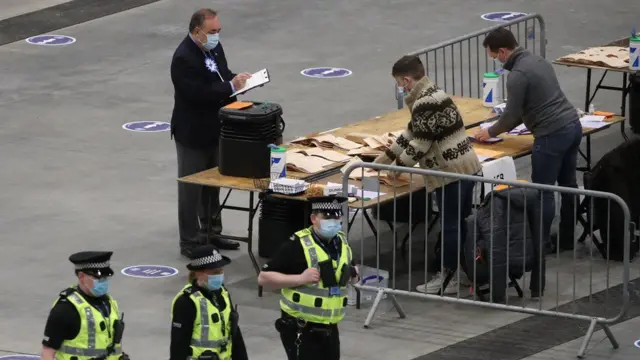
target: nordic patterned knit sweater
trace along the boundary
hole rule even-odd
[[[375,163],[392,164],[411,167],[418,163],[420,168],[469,175],[473,175],[481,171],[481,166],[472,144],[465,132],[463,120],[456,106],[451,98],[425,76],[418,82],[404,99],[411,113],[411,119],[405,131],[401,134],[387,151],[376,159]],[[456,180],[452,178],[425,176],[425,183],[429,192]]]

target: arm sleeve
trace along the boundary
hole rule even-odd
[[[238,327],[237,331],[234,335],[232,341],[232,353],[231,360],[248,360],[248,355],[240,327]]]
[[[42,345],[57,350],[59,349],[64,341],[74,339],[77,335],[80,329],[80,318],[74,306],[65,299],[60,299],[51,310],[45,326],[44,335]]]
[[[506,132],[510,131],[522,123],[523,108],[527,90],[528,81],[525,75],[519,72],[513,72],[509,74],[507,82],[507,91],[508,97],[506,107],[500,118],[488,131],[489,135],[493,137]]]
[[[230,82],[223,82],[209,83],[203,80],[189,65],[186,59],[178,56],[174,58],[171,64],[171,77],[177,91],[190,99],[200,102],[210,102],[226,100],[232,93],[232,86]]]
[[[422,159],[427,153],[431,147],[435,138],[435,130],[429,125],[429,121],[434,114],[434,112],[428,109],[421,109],[422,106],[417,106],[412,113],[412,122],[410,126],[411,136],[396,138],[396,144],[392,145],[391,151],[395,152],[400,150],[393,147],[396,145],[402,147],[402,151],[396,160],[396,164],[402,166],[412,167]]]
[[[170,352],[170,360],[183,360],[188,358],[191,354],[190,344],[193,331],[193,326],[196,314],[196,309],[191,300],[187,296],[183,295],[176,299],[173,309],[172,314]]]
[[[305,269],[306,267],[306,262],[303,250],[298,237],[294,234],[280,249],[272,259],[263,266],[262,271],[272,271],[290,275],[296,275],[301,273],[300,268]],[[304,264],[299,264],[301,258]]]

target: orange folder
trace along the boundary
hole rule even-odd
[[[227,109],[232,109],[239,110],[251,107],[253,104],[252,102],[248,102],[236,101],[232,103],[225,106],[223,107]]]

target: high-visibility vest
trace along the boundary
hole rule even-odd
[[[195,287],[189,283],[174,299],[172,305],[172,310],[178,297],[185,294],[193,301],[196,309],[196,316],[194,321],[192,337],[190,345],[193,353],[189,359],[196,359],[203,353],[208,350],[217,354],[220,360],[227,360],[231,359],[232,347],[230,316],[232,312],[230,297],[228,292],[224,287],[220,290],[226,305],[225,309],[221,311]]]
[[[304,321],[323,324],[336,324],[344,318],[347,301],[347,286],[339,287],[339,295],[330,295],[330,288],[325,286],[321,279],[318,283],[305,285],[294,288],[282,288],[280,304],[281,310],[294,317]],[[308,268],[319,268],[318,263],[331,259],[325,250],[314,241],[311,227],[294,233],[300,240],[303,248]],[[351,249],[347,242],[344,234],[341,230],[337,235],[341,244],[341,255],[338,260],[332,260],[337,282],[339,283],[344,265],[350,266],[352,261],[352,254]]]
[[[106,355],[108,346],[112,344],[114,333],[114,324],[119,316],[119,309],[116,301],[109,296],[110,314],[106,319],[101,312],[91,305],[77,292],[77,288],[73,287],[61,292],[60,296],[54,303],[54,307],[60,299],[65,298],[75,307],[78,312],[80,319],[80,329],[76,337],[71,340],[65,340],[55,354],[55,360],[87,360]],[[121,345],[117,343],[112,354],[105,359],[109,360],[118,360],[122,352]]]

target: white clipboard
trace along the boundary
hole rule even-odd
[[[230,97],[234,97],[238,95],[242,94],[254,88],[263,86],[265,84],[270,82],[269,74],[267,69],[263,69],[251,75],[253,76],[247,80],[244,87],[234,92]]]

